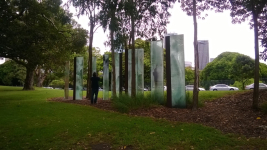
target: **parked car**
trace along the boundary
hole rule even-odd
[[[144,91],[148,91],[148,89],[146,88],[144,88]]]
[[[193,91],[194,87],[194,85],[186,85],[185,88],[186,86],[186,91]],[[199,88],[198,87],[199,91],[205,91],[205,89],[200,87]]]
[[[210,91],[227,91],[232,90],[230,91],[236,90],[240,90],[236,87],[232,87],[225,84],[217,84],[215,85],[210,87]]]
[[[267,89],[267,85],[263,83],[259,83],[259,89]],[[254,89],[254,83],[251,84],[246,86],[245,88],[246,90],[253,89]]]
[[[167,91],[167,86],[164,86],[164,91]]]

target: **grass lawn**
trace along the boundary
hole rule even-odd
[[[137,149],[198,149],[202,150],[209,149],[266,149],[267,145],[267,140],[253,139],[249,139],[232,135],[223,134],[219,131],[212,128],[196,124],[172,122],[144,117],[136,117],[114,112],[105,111],[88,106],[77,105],[65,103],[47,101],[48,98],[57,97],[63,97],[63,90],[58,90],[38,88],[34,91],[22,91],[20,87],[10,87],[0,86],[0,149],[78,149],[91,149],[91,146],[100,143],[107,143],[111,145],[113,150],[130,145]]]

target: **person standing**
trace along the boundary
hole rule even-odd
[[[96,104],[97,102],[98,93],[99,89],[99,84],[100,78],[96,76],[96,72],[94,72],[93,75],[93,77],[91,77],[91,86],[92,90],[91,99],[91,104]]]

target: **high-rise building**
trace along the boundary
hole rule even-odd
[[[185,61],[185,67],[192,67],[192,62],[188,61]]]
[[[210,58],[210,62],[211,62],[216,58]]]
[[[203,70],[205,67],[209,62],[209,45],[208,40],[200,40],[198,41],[198,45],[199,61],[199,70]]]

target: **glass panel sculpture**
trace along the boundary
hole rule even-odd
[[[131,95],[131,91],[132,83],[131,85],[132,75],[132,51],[130,48],[128,51],[128,93],[130,97]]]
[[[75,91],[74,96],[75,94],[74,100],[82,100],[83,96],[83,57],[74,57],[76,58],[75,61],[76,59],[75,63],[76,67],[75,74],[75,84],[74,93]]]
[[[184,36],[182,35],[171,35],[170,38],[170,53],[171,73],[171,79],[172,107],[186,108],[186,101],[185,82],[185,74],[184,55]]]
[[[96,63],[96,57],[92,57],[92,73],[96,72],[97,74]]]
[[[109,98],[109,55],[105,54],[103,57],[103,100],[108,100]]]
[[[143,94],[144,90],[144,50],[142,49],[136,49],[135,52],[135,60],[136,64],[135,62],[136,76],[136,94],[138,95]]]
[[[116,94],[119,98],[119,92],[120,78],[119,74],[120,68],[120,60],[119,53],[114,53],[115,61],[115,74],[116,78],[115,76],[116,91]]]
[[[164,100],[164,93],[163,70],[163,46],[162,48],[163,44],[162,41],[152,41],[151,44],[151,95],[152,99],[160,103],[161,104],[163,104]]]
[[[64,77],[65,75],[65,81],[64,94],[64,98],[67,99],[69,98],[69,76],[70,66],[70,62],[68,61],[66,61],[65,66]]]

